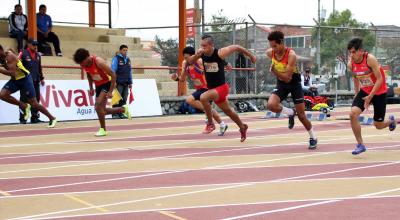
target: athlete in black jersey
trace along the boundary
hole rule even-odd
[[[236,123],[240,129],[241,137],[241,143],[246,139],[246,134],[248,126],[242,122],[237,114],[232,109],[227,100],[227,96],[229,92],[229,86],[225,81],[225,74],[224,67],[225,63],[224,59],[233,53],[236,52],[242,53],[251,59],[254,64],[256,61],[256,57],[246,49],[238,45],[232,45],[219,49],[215,48],[213,38],[209,35],[202,35],[201,47],[194,55],[189,58],[189,63],[193,63],[200,58],[202,59],[205,70],[205,74],[208,87],[209,90],[201,95],[200,100],[202,103],[208,119],[208,122],[204,133],[210,133],[216,128],[212,120],[212,109],[209,101],[214,101],[220,109]]]

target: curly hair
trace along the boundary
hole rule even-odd
[[[90,55],[89,51],[83,48],[79,48],[79,50],[78,48],[73,56],[74,61],[78,64],[81,64],[84,60],[90,56]]]

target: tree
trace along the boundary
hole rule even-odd
[[[228,24],[233,22],[229,20],[229,18],[224,15],[223,14],[223,9],[220,9],[217,14],[213,14],[210,22],[208,23],[213,24]],[[214,26],[207,27],[206,30],[208,32],[227,32],[232,31],[232,26],[230,25],[212,25]]]
[[[214,39],[216,47],[221,48],[229,45],[232,44],[232,35],[233,29],[232,22],[229,18],[224,15],[223,14],[223,9],[220,9],[217,14],[213,14],[211,19],[209,23],[212,25],[205,28],[205,32],[206,32],[214,37]],[[216,24],[227,24],[225,25],[214,25]]]
[[[400,72],[400,67],[399,69],[400,63],[400,43],[398,38],[391,38],[389,39],[385,39],[381,44],[382,48],[385,50],[386,58],[384,62],[386,64],[390,66],[392,76],[397,76]]]
[[[367,28],[367,24],[360,22],[353,18],[351,11],[347,9],[341,12],[336,11],[330,15],[326,21],[322,21],[320,25],[323,26],[334,26],[339,28],[321,28],[321,65],[323,66],[324,72],[333,72],[337,61],[341,62],[345,65],[347,65],[349,56],[347,48],[347,45],[350,40],[355,37],[359,37],[363,38],[363,46],[364,50],[371,51],[371,50],[375,44],[375,38],[373,33]],[[317,28],[315,27],[312,34],[314,47],[317,42]],[[347,87],[350,90],[350,74],[346,69]],[[360,28],[358,29],[348,29],[350,28]]]
[[[161,54],[161,65],[164,66],[171,66],[175,67],[178,66],[178,48],[179,44],[177,39],[173,39],[171,38],[167,40],[161,40],[157,34],[155,37],[156,46],[152,46],[152,50],[160,54]]]

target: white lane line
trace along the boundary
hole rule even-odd
[[[195,194],[205,192],[216,191],[218,190],[238,188],[246,186],[251,186],[257,183],[246,183],[242,184],[240,183],[236,183],[231,186],[219,187],[211,189],[202,190],[198,190],[182,193],[178,193],[166,195],[147,198],[143,199],[135,200],[131,200],[114,203],[107,204],[95,206],[97,208],[103,208],[118,205],[136,203],[144,201],[154,200],[159,199],[175,197],[186,195]],[[45,213],[13,219],[14,220],[24,219],[28,219],[45,216],[57,214],[61,214],[70,212],[81,211],[94,208],[92,207],[88,208],[84,208],[74,209],[59,211],[55,212]],[[266,183],[271,182],[279,182],[284,181],[288,178],[282,178],[276,180],[266,181]],[[290,179],[300,179],[310,175],[303,175],[301,176],[294,177]],[[288,207],[294,209],[302,208],[304,206],[297,206],[293,207]],[[261,212],[252,214],[253,215],[262,215],[266,212]],[[393,163],[387,163],[383,165],[391,165],[395,163],[400,163],[400,161],[397,161]],[[313,205],[318,205],[328,203],[326,202],[323,203],[319,202]],[[185,172],[183,171],[174,171],[169,173]],[[320,175],[325,175],[326,172],[321,172]],[[371,166],[365,166],[365,168],[371,168]],[[361,169],[361,167],[353,168],[354,169]],[[343,169],[348,171],[352,169],[350,169]],[[329,202],[336,202],[336,200]],[[279,211],[285,211],[280,209],[279,209]],[[318,174],[314,174],[315,177]],[[388,191],[384,191],[385,193]],[[268,211],[268,213],[270,212],[272,211]],[[311,205],[313,204],[308,204]]]
[[[258,205],[277,204],[288,203],[305,202],[322,201],[326,201],[327,199],[332,200],[360,200],[377,199],[396,198],[394,199],[400,198],[400,195],[393,195],[391,196],[384,196],[362,197],[354,197],[332,198],[317,199],[301,200],[286,200],[261,202],[249,203],[232,203],[217,205],[212,205],[190,206],[186,206],[175,208],[168,208],[168,210],[177,211],[188,209],[211,208],[231,207],[240,206]],[[86,217],[105,216],[104,213],[97,213],[95,214],[83,214],[59,216],[55,217],[37,218],[31,219],[33,220],[54,219],[75,218],[79,217],[82,218]],[[147,212],[154,212],[166,209],[144,209],[142,210],[129,211],[113,212],[109,212],[106,216],[109,216],[121,214],[127,214]]]
[[[136,159],[132,159],[128,160],[116,160],[104,162],[95,162],[87,163],[76,165],[52,166],[54,167],[39,168],[23,170],[17,170],[0,172],[0,174],[9,173],[13,173],[29,171],[33,171],[46,170],[62,168],[68,167],[83,166],[89,166],[98,164],[102,164],[124,162],[132,160],[138,160]],[[329,143],[333,141],[344,140],[351,139],[354,137],[348,137],[344,138],[338,138],[327,140],[320,141],[320,143]],[[271,147],[282,146],[286,146],[295,145],[299,143],[289,143],[287,144],[283,144],[263,145],[256,145],[262,147],[266,146]],[[170,143],[168,144],[162,144],[150,145],[144,147],[164,146],[173,145],[177,145],[177,143]],[[369,135],[365,137],[378,136],[383,136],[381,135]],[[155,159],[162,159],[166,157],[164,157],[155,157]],[[198,143],[201,141],[194,141],[191,143]],[[247,164],[256,163],[260,163],[256,161],[256,162],[247,163]],[[145,158],[144,160],[153,159],[151,158]],[[207,140],[203,142],[210,142],[210,140]],[[259,137],[265,138],[265,136],[261,136]],[[372,147],[368,149],[376,149]],[[221,141],[217,139],[216,139],[216,141]],[[239,164],[234,164],[237,165],[241,165]],[[188,143],[183,143],[186,144]],[[396,146],[398,145],[393,145]]]
[[[324,205],[325,204],[334,203],[342,201],[344,201],[344,199],[338,199],[334,200],[329,200],[318,202],[303,205],[293,206],[285,208],[271,210],[243,215],[226,218],[220,219],[223,220],[234,220],[241,219],[258,216],[274,213],[281,212],[304,208],[312,206]],[[380,191],[373,193],[360,195],[355,197],[356,198],[366,198],[370,196],[371,195],[377,195],[384,194],[388,192],[399,191],[400,189],[400,188],[395,188],[395,189]]]
[[[115,178],[110,178],[98,180],[79,182],[64,184],[53,185],[38,187],[20,189],[7,191],[8,193],[12,193],[24,191],[43,189],[56,188],[70,186],[88,184],[106,182],[121,180],[131,179],[135,179],[145,177],[162,175],[185,172],[201,170],[217,169],[239,165],[270,162],[302,158],[318,156],[336,153],[344,151],[335,151],[333,152],[316,153],[305,155],[301,155],[289,157],[271,159],[258,161],[254,161],[245,163],[240,163],[232,164],[217,166],[213,166],[197,169],[173,170],[175,171],[165,171],[154,173],[139,175],[130,176]],[[385,146],[375,147],[377,148],[396,147],[396,145],[392,146]],[[294,177],[291,179],[303,178],[303,176]],[[386,165],[396,164],[398,162],[394,162]],[[369,167],[379,166],[377,164],[372,166],[366,166]],[[356,169],[354,168],[352,169],[347,169],[346,171]],[[345,172],[344,170],[340,172]],[[308,175],[304,177],[310,176]],[[356,168],[361,169],[363,168]],[[74,166],[80,166],[79,165]],[[320,175],[322,174],[317,174]]]
[[[192,191],[167,195],[158,196],[147,198],[136,200],[134,200],[119,202],[103,205],[99,205],[91,207],[80,208],[67,210],[53,212],[34,215],[15,218],[9,219],[10,220],[14,220],[29,219],[46,216],[51,215],[60,214],[77,211],[92,209],[95,207],[98,208],[103,208],[117,205],[121,205],[140,202],[153,200],[160,199],[168,198],[172,197],[189,195],[194,194],[222,190],[229,189],[246,186],[251,185],[249,184],[236,184],[232,186],[227,186],[209,189],[207,189]]]
[[[120,142],[124,142],[126,141],[122,140],[119,139],[139,138],[154,137],[161,136],[165,136],[165,134],[163,135],[148,135],[138,136],[118,137],[96,138],[86,139],[74,141],[68,141],[48,142],[40,143],[22,144],[8,145],[10,144],[4,145],[0,145],[0,148],[25,147],[34,146],[50,145],[61,144],[80,144],[84,143],[93,144],[105,144],[109,143],[113,140],[120,140]],[[232,140],[232,136],[228,138],[222,138],[207,140],[199,140],[188,142],[189,143],[209,142],[211,141]],[[184,133],[174,134],[175,135],[184,135],[197,134],[202,135],[201,133],[197,132],[186,132],[188,133]],[[276,135],[274,134],[270,134],[272,135],[267,135],[251,137],[251,139],[264,138],[266,137]],[[252,131],[256,131],[270,129],[268,128],[252,128]],[[341,129],[333,129],[336,131],[344,130],[348,130],[348,128],[345,128]],[[285,128],[285,126],[277,126],[273,128]],[[294,132],[294,134],[301,134],[302,132],[298,131],[300,132]],[[332,123],[326,122],[326,124],[335,124],[337,123]],[[148,130],[152,131],[155,129],[150,129]],[[146,145],[148,146],[143,146],[145,147],[150,146],[152,145]],[[175,144],[177,143],[173,143],[171,144]],[[238,138],[236,139],[239,139],[239,135]],[[129,141],[131,140],[126,140]],[[162,141],[164,140],[159,140]]]

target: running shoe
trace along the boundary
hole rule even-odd
[[[357,144],[356,149],[352,151],[353,156],[354,155],[357,155],[366,151],[366,147],[362,144]]]
[[[106,136],[107,134],[107,133],[104,128],[100,128],[99,131],[94,135],[97,137]]]
[[[133,119],[131,118],[131,114],[129,110],[129,106],[130,105],[126,104],[123,106],[124,110],[124,114],[128,119],[129,120]]]
[[[58,122],[56,118],[54,118],[54,119],[49,121],[48,129],[49,128],[54,128],[56,126],[57,122]]]
[[[27,121],[31,116],[31,106],[28,102],[26,105],[27,105],[25,109],[24,110],[24,120]]]
[[[395,119],[395,116],[394,115],[390,115],[389,118],[389,119],[391,122],[389,125],[389,131],[392,131],[396,129],[397,123]]]
[[[215,130],[215,125],[213,124],[207,124],[203,132],[201,133],[206,134],[208,134]]]
[[[218,136],[224,136],[225,133],[228,128],[228,126],[229,125],[225,124],[220,126],[220,130],[218,134]]]
[[[317,139],[310,138],[309,141],[309,145],[308,149],[311,150],[313,150],[317,148],[317,143],[318,143]]]

